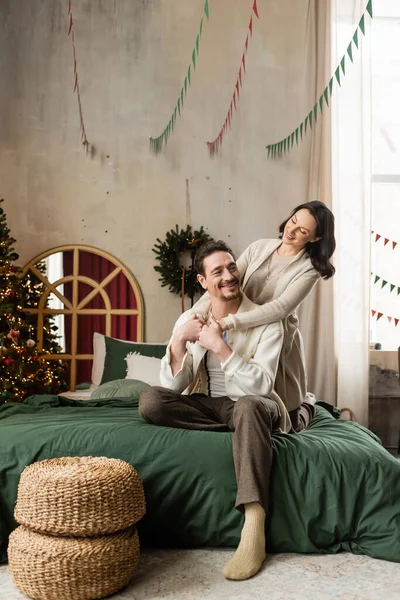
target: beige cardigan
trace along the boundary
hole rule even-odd
[[[284,404],[274,389],[274,385],[284,336],[282,322],[269,323],[246,330],[232,330],[227,333],[227,342],[233,351],[229,359],[221,366],[225,376],[226,395],[235,401],[246,395],[258,395],[271,398],[277,403],[280,417],[278,427],[281,431],[288,432],[291,427],[290,417]],[[208,394],[208,381],[204,365],[204,358],[206,351],[198,342],[194,343],[187,342],[186,347],[187,351],[182,362],[181,369],[173,376],[171,368],[170,346],[173,334],[166,353],[161,363],[160,381],[161,385],[182,394],[201,393]],[[255,305],[243,294],[242,301],[237,314],[240,315],[254,309]],[[188,320],[193,313],[193,309],[182,314],[175,324],[174,331]],[[200,315],[206,322],[208,318],[208,309]]]
[[[275,385],[275,389],[289,411],[298,408],[305,399],[307,391],[307,381],[305,360],[302,337],[298,328],[297,308],[310,292],[320,277],[304,251],[296,256],[279,275],[272,300],[260,305],[248,312],[229,316],[225,319],[229,329],[236,329],[240,330],[281,320],[284,328],[284,340]],[[252,301],[253,297],[250,276],[257,273],[257,269],[265,262],[282,242],[273,238],[272,240],[258,240],[250,245],[239,258],[237,262],[242,280],[242,289]],[[200,313],[210,301],[206,293],[192,308]],[[263,303],[262,293],[256,301]]]

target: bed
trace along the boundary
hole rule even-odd
[[[120,341],[102,332],[95,333],[91,389],[85,401],[63,396],[32,396],[22,404],[6,404],[0,407],[0,559],[5,562],[8,536],[16,526],[13,514],[20,474],[27,465],[42,459],[65,456],[103,456],[123,459],[134,466],[143,480],[147,507],[146,517],[138,524],[142,545],[186,547],[211,546],[236,546],[239,540],[243,516],[234,508],[236,485],[232,453],[232,434],[182,430],[152,426],[143,421],[138,412],[138,399],[143,387],[152,382],[165,349],[164,344],[146,344],[140,339]],[[307,430],[295,435],[273,435],[274,457],[271,485],[271,513],[268,518],[267,549],[271,552],[334,553],[345,551],[400,562],[400,462],[388,453],[374,434],[355,423],[336,419],[336,413],[320,402],[315,417]],[[137,378],[125,379],[127,368],[144,375],[145,384]],[[135,320],[144,320],[136,311]],[[128,366],[127,356],[134,362]]]

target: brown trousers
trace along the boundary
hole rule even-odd
[[[227,397],[209,397],[203,394],[182,395],[169,389],[161,387],[152,387],[142,394],[139,403],[139,412],[146,421],[155,425],[186,429],[220,432],[225,431],[233,431],[233,453],[237,485],[236,507],[243,513],[243,505],[252,502],[259,502],[268,515],[269,485],[273,456],[271,436],[279,421],[278,405],[271,399],[259,396],[242,396],[236,402]],[[302,407],[290,413],[293,429],[299,431],[307,426],[313,415],[314,409],[312,405],[303,403]]]

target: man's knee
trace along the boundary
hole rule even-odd
[[[258,396],[246,395],[237,400],[235,408],[235,418],[244,417],[250,418],[257,415],[261,415],[265,417],[270,417],[272,421],[277,417],[279,413],[277,405],[274,401],[269,398]]]
[[[142,393],[139,400],[139,413],[148,423],[157,423],[161,416],[162,412],[165,389],[159,386],[152,386]]]

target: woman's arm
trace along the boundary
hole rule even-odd
[[[298,307],[308,295],[320,277],[314,269],[310,269],[290,283],[282,294],[276,299],[259,306],[251,311],[230,315],[224,319],[223,328],[227,329],[246,329],[261,325],[270,323],[284,319],[293,314]]]

